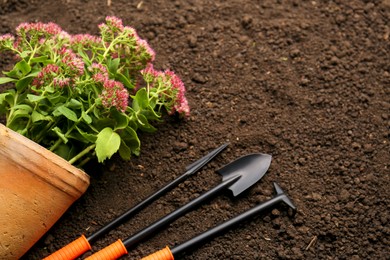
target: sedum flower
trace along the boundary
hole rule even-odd
[[[52,35],[56,35],[62,32],[62,31],[61,27],[56,24],[51,22],[47,23],[38,22],[36,23],[23,23],[19,25],[16,29],[17,34],[19,35],[28,34],[26,33],[37,34]]]
[[[82,58],[77,56],[71,49],[68,49],[64,47],[59,51],[59,55],[61,56],[61,61],[60,61],[68,72],[73,75],[80,76],[84,73],[84,62]]]
[[[56,77],[54,78],[53,79],[53,85],[56,87],[64,88],[65,87],[69,87],[71,84],[71,80],[70,78]]]
[[[99,45],[101,42],[101,38],[97,36],[93,36],[89,34],[77,34],[70,37],[69,38],[69,42],[71,46],[74,45],[80,45],[86,48]]]
[[[108,77],[108,72],[107,68],[102,64],[93,62],[90,68],[91,72],[92,71],[100,73],[107,77]]]
[[[14,44],[15,40],[15,37],[13,35],[9,34],[5,34],[5,35],[0,36],[0,50],[3,49],[11,49]]]
[[[46,84],[50,84],[50,81],[59,73],[60,69],[57,65],[53,64],[48,64],[47,66],[43,67],[41,71],[37,74],[36,79],[35,77],[32,83],[32,84],[37,87],[40,87]]]
[[[149,63],[146,68],[141,71],[144,80],[148,85],[152,92],[155,92],[161,99],[164,106],[166,107],[169,114],[173,114],[177,112],[179,115],[189,116],[190,110],[187,100],[185,96],[185,89],[184,84],[180,78],[172,71],[166,69],[164,72],[160,71],[154,69],[153,64]]]
[[[161,71],[156,70],[153,65],[156,54],[149,44],[139,36],[134,28],[123,25],[122,20],[113,16],[107,16],[104,23],[99,25],[100,35],[80,34],[73,35],[64,31],[55,23],[22,23],[16,29],[16,35],[7,34],[0,36],[0,51],[8,51],[17,56],[13,69],[4,73],[4,77],[0,76],[0,84],[14,84],[15,88],[0,94],[0,111],[6,115],[7,126],[33,140],[73,163],[83,164],[90,159],[96,157],[100,163],[118,151],[122,158],[129,159],[132,154],[139,155],[140,143],[137,135],[138,131],[154,131],[153,121],[160,120],[164,111],[169,115],[178,113],[189,117],[189,109],[183,81],[171,70]],[[112,140],[116,140],[113,145]]]
[[[107,16],[105,20],[106,21],[106,25],[112,29],[120,31],[123,31],[124,27],[122,23],[122,20],[114,16]]]
[[[118,110],[122,112],[125,112],[128,105],[128,100],[129,96],[128,91],[124,88],[123,84],[117,81],[108,79],[104,79],[106,80],[102,83],[104,88],[102,92],[99,96],[104,107],[110,109],[108,108],[114,107]]]
[[[170,112],[171,114],[175,112],[177,112],[180,114],[184,114],[185,116],[189,116],[190,112],[190,110],[187,99],[186,100],[185,94],[186,90],[185,89],[184,84],[180,78],[172,71],[168,70],[164,71],[166,78],[167,76],[172,86],[176,91],[176,95],[174,98],[174,104]]]

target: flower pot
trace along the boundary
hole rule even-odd
[[[0,124],[0,259],[18,259],[28,251],[52,226],[72,204],[76,200],[84,193],[89,185],[89,177],[86,173],[70,164],[65,160],[29,139]]]

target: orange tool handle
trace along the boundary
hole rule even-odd
[[[106,247],[94,254],[86,258],[86,260],[113,260],[118,258],[128,253],[126,248],[120,239]]]
[[[168,246],[163,249],[158,251],[143,258],[140,260],[174,260],[174,257],[171,251]]]
[[[72,242],[44,259],[45,260],[71,260],[75,259],[79,256],[88,251],[92,249],[88,241],[84,235],[82,235],[82,236]]]

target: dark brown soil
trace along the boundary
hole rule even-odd
[[[188,1],[140,1],[112,0],[111,7],[104,1],[85,1],[1,0],[0,5],[0,34],[12,32],[19,23],[27,21],[54,21],[70,33],[98,33],[97,25],[108,15],[118,16],[128,25],[135,27],[143,38],[147,38],[156,52],[156,66],[160,69],[170,68],[180,75],[188,90],[187,96],[192,109],[191,117],[186,122],[167,119],[156,134],[142,134],[142,155],[127,162],[114,158],[103,166],[91,165],[85,170],[91,175],[92,183],[87,192],[26,255],[23,259],[41,259],[83,234],[89,235],[145,197],[183,173],[186,166],[225,142],[230,142],[229,148],[200,172],[163,197],[127,223],[98,241],[93,248],[97,250],[119,238],[124,239],[219,183],[221,178],[214,170],[243,155],[259,151],[273,155],[272,165],[263,179],[248,191],[235,198],[226,192],[183,217],[132,250],[125,259],[137,259],[165,246],[174,246],[270,198],[273,192],[272,182],[276,180],[298,206],[296,217],[291,217],[283,206],[248,221],[206,244],[183,255],[180,259],[389,259],[390,251],[389,133],[390,121],[390,1],[331,1],[268,0],[262,1],[237,0],[225,1],[198,0]]]

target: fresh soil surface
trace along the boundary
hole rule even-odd
[[[161,198],[128,222],[96,242],[93,248],[98,250],[120,238],[124,239],[221,182],[217,169],[241,156],[252,153],[267,153],[273,156],[271,167],[262,180],[236,198],[227,191],[203,204],[131,250],[123,259],[137,259],[168,245],[172,247],[272,197],[274,180],[286,191],[298,208],[295,216],[281,205],[239,225],[213,240],[182,255],[179,259],[389,259],[390,251],[389,131],[390,123],[390,1],[340,1],[336,0],[324,1],[273,0],[257,1],[234,0],[226,1],[197,0],[193,1],[129,1],[123,0],[101,1],[85,1],[1,0],[0,5],[0,34],[11,33],[19,23],[27,21],[55,22],[70,33],[98,33],[98,26],[108,14],[123,18],[125,25],[133,26],[142,38],[147,39],[156,52],[156,68],[174,70],[185,83],[192,114],[186,121],[166,117],[155,134],[141,134],[142,147],[140,156],[125,162],[115,157],[103,165],[92,163],[85,169],[91,176],[91,184],[85,195],[74,204],[50,231],[27,253],[23,259],[41,259],[83,234],[90,235],[105,224],[184,172],[186,166],[227,141],[231,145],[198,173]],[[9,60],[3,58],[0,67],[5,69]]]

